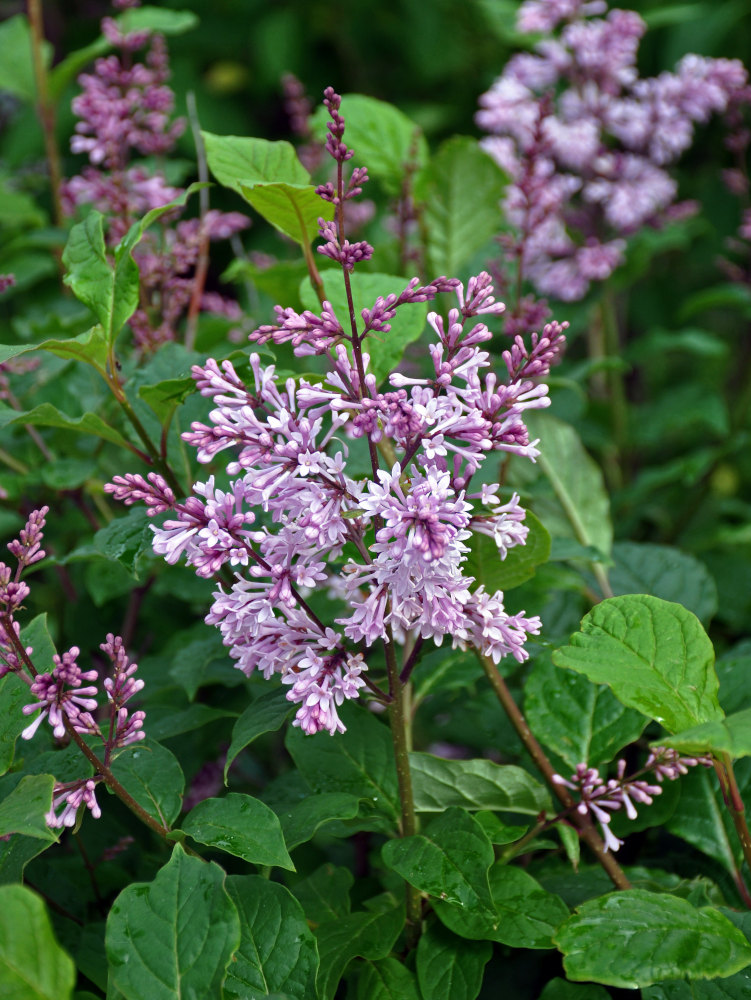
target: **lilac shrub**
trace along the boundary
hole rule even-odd
[[[534,45],[534,52],[514,55],[489,91],[481,96],[477,124],[490,134],[482,144],[511,177],[502,208],[515,233],[503,240],[508,256],[539,293],[567,301],[582,299],[593,282],[604,282],[623,261],[627,238],[645,226],[658,226],[695,209],[690,203],[676,203],[677,185],[667,168],[691,146],[696,126],[749,101],[748,75],[741,61],[686,55],[673,72],[642,80],[636,66],[639,42],[647,26],[637,12],[608,8],[605,2],[527,0],[519,9],[517,27],[523,33],[544,35]]]
[[[196,423],[183,435],[204,465],[229,448],[233,453],[225,468],[230,483],[221,488],[213,475],[194,486],[194,494],[182,503],[159,475],[115,477],[105,489],[123,502],[145,501],[151,514],[169,510],[172,516],[154,532],[154,549],[172,564],[183,557],[199,576],[216,578],[225,567],[235,574],[230,584],[219,584],[206,622],[217,626],[239,670],[281,676],[290,700],[299,706],[295,723],[307,733],[345,730],[336,708],[365,688],[381,693],[368,672],[375,644],[383,643],[389,658],[396,644],[410,650],[399,667],[404,682],[424,640],[474,648],[497,663],[508,654],[521,663],[527,658],[526,638],[540,633],[540,618],[506,611],[503,592],[488,593],[466,570],[473,536],[480,532],[494,538],[500,558],[525,541],[528,530],[518,494],[503,496],[500,484],[481,480],[487,458],[496,451],[535,460],[538,451],[525,426],[525,412],[549,405],[545,378],[565,343],[561,324],[549,324],[528,350],[519,337],[504,356],[505,372],[490,371],[490,355],[481,347],[493,337],[485,319],[500,316],[505,306],[495,300],[491,278],[484,272],[466,282],[441,277],[425,284],[414,278],[403,290],[381,298],[348,325],[325,300],[320,315],[277,306],[276,321],[251,333],[254,343],[292,344],[296,356],[321,355],[331,366],[323,381],[277,378],[276,369],[251,353],[252,385],[242,381],[231,362],[210,360],[192,370],[200,391],[215,404],[208,424]],[[367,338],[388,336],[396,311],[449,292],[457,297],[446,317],[430,312],[432,375],[421,379],[392,372],[387,391],[379,390],[365,345]],[[336,222],[320,221],[321,253],[340,264],[344,282],[357,264],[372,257],[373,247],[343,238],[344,205],[360,193],[368,171],[355,167],[345,187],[340,166],[353,155],[344,143],[338,95],[329,89],[325,99],[331,118],[326,148],[338,166],[338,185],[322,184],[317,193],[336,208]],[[330,624],[321,621],[311,604],[311,592],[325,588],[343,602],[344,610]],[[349,469],[355,441],[366,442],[372,471],[365,477]]]

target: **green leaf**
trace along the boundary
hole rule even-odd
[[[111,980],[127,1000],[179,1000],[190,997],[201,998],[219,997],[227,966],[240,943],[240,922],[236,908],[224,888],[225,874],[218,865],[188,856],[178,843],[174,849],[170,860],[150,883],[133,883],[115,899],[107,921],[106,944]]]
[[[633,889],[606,895],[583,903],[557,933],[555,943],[563,954],[567,977],[576,981],[589,980],[623,988],[645,987],[669,978],[706,979],[730,975],[751,963],[751,947],[743,934],[724,915],[709,907],[696,908],[686,900],[672,895]]]
[[[745,285],[733,282],[702,289],[684,300],[679,311],[679,320],[684,320],[704,311],[726,308],[740,311],[745,318],[751,316],[751,290]]]
[[[610,994],[601,986],[590,984],[583,985],[578,983],[572,983],[560,978],[555,978],[547,982],[538,1000],[610,1000]]]
[[[28,686],[11,672],[0,680],[0,774],[5,774],[13,762],[16,742],[22,732],[30,724],[31,718],[22,714],[22,707],[33,700],[30,695]]]
[[[354,163],[367,165],[369,176],[378,179],[389,193],[396,194],[400,192],[406,165],[412,162],[418,169],[426,164],[428,156],[427,145],[419,127],[393,105],[373,98],[357,94],[345,94],[342,99],[341,112],[346,121],[344,140],[348,147],[354,151]],[[325,107],[319,107],[312,120],[314,131],[318,138],[325,139],[328,116]]]
[[[51,774],[36,774],[23,777],[13,790],[0,804],[0,837],[12,834],[19,834],[44,840],[54,841],[58,836],[48,828],[45,817],[51,809],[53,788],[56,780]]]
[[[435,902],[435,909],[438,917],[448,929],[462,937],[495,941],[514,947],[545,949],[553,947],[553,934],[570,913],[560,897],[547,892],[527,871],[498,862],[490,870],[489,883],[495,911],[491,914],[459,908],[444,902]]]
[[[0,885],[12,884],[22,882],[26,866],[29,862],[52,846],[55,841],[43,841],[37,838],[17,834],[8,841],[0,841]]]
[[[325,864],[315,870],[312,874],[295,885],[295,895],[303,907],[307,919],[314,924],[321,924],[347,916],[350,912],[349,892],[354,880],[352,873],[346,868]]]
[[[334,208],[332,204],[321,200],[317,194],[314,186],[306,184],[293,184],[278,182],[257,182],[253,184],[240,184],[240,191],[245,200],[274,227],[303,247],[309,246],[318,235],[318,218],[333,219]]]
[[[499,203],[506,183],[505,175],[495,162],[479,145],[477,140],[455,135],[443,144],[432,159],[426,171],[425,209],[424,218],[427,229],[427,249],[430,273],[437,275],[457,275],[465,264],[497,233],[500,223]]]
[[[404,906],[386,902],[383,907],[374,908],[366,912],[357,912],[318,926],[315,932],[320,956],[320,967],[317,982],[320,1000],[333,1000],[339,982],[351,960],[357,957],[372,960],[384,959],[389,953],[404,925]]]
[[[751,755],[751,709],[745,709],[720,720],[709,722],[678,733],[658,743],[661,745],[674,748],[690,755],[713,753],[718,755],[725,753],[736,759]]]
[[[488,884],[488,871],[494,860],[493,848],[481,826],[463,809],[450,807],[419,834],[387,842],[381,851],[385,864],[422,892],[456,905],[475,911],[486,911],[492,919],[493,907]]]
[[[73,961],[57,942],[43,900],[32,891],[21,885],[0,886],[0,983],[2,987],[2,996],[8,1000],[70,1000],[75,980],[75,969]]]
[[[524,522],[529,528],[526,544],[513,546],[507,553],[505,559],[501,559],[497,545],[493,538],[485,534],[474,532],[469,541],[470,552],[467,557],[467,574],[474,577],[478,585],[483,584],[490,595],[499,590],[506,591],[518,586],[533,577],[537,566],[547,562],[550,556],[551,544],[550,534],[535,515],[528,511]]]
[[[0,409],[0,427],[33,425],[34,426],[50,426],[78,432],[87,435],[94,435],[129,450],[131,445],[123,435],[95,413],[89,412],[80,417],[71,417],[63,413],[50,403],[43,403],[31,410],[20,412],[9,407]]]
[[[359,809],[359,798],[345,793],[332,792],[307,796],[304,800],[293,805],[283,811],[277,810],[287,848],[290,851],[301,844],[310,840],[321,826],[333,820],[348,820],[357,816]]]
[[[435,1000],[475,1000],[481,990],[484,969],[492,954],[492,945],[486,941],[470,941],[455,936],[437,921],[432,921],[420,939],[416,957],[416,968],[419,985],[423,996]]]
[[[259,876],[251,875],[246,876],[232,875],[226,881],[227,893],[235,905],[240,921],[240,945],[231,962],[223,989],[223,1000],[244,1000],[283,992],[292,1000],[307,1000],[316,995],[315,982],[318,960],[316,941],[308,926],[301,906],[286,888]]]
[[[526,420],[531,438],[540,440],[538,464],[552,486],[556,498],[535,497],[535,510],[553,536],[574,537],[582,545],[592,545],[605,555],[609,555],[612,544],[612,530],[609,501],[600,469],[584,448],[575,430],[569,425],[546,413],[543,418],[533,412],[528,412]]]
[[[115,19],[121,30],[127,33],[146,30],[163,35],[177,35],[193,29],[199,24],[199,19],[193,12],[185,10],[173,10],[152,6],[144,6],[126,10]]]
[[[421,1000],[413,973],[396,958],[388,957],[375,962],[365,962],[358,978],[356,1000]]]
[[[30,104],[36,100],[36,87],[32,55],[32,42],[28,19],[22,13],[6,19],[0,26],[0,90],[8,92]],[[49,42],[43,39],[41,52],[43,65],[48,68],[52,60],[53,48]]]
[[[241,185],[263,182],[292,184],[297,186],[310,184],[310,176],[299,160],[293,146],[285,141],[271,142],[263,139],[232,136],[221,136],[202,130],[209,169],[219,183],[242,194]]]
[[[137,576],[137,562],[144,552],[151,552],[153,534],[149,527],[151,520],[145,510],[138,508],[132,508],[122,515],[113,519],[106,526],[95,533],[93,543],[96,549],[108,559],[119,562],[133,575]]]
[[[706,624],[717,611],[717,587],[706,566],[697,559],[672,547],[645,543],[619,542],[613,548],[614,567],[609,571],[609,580],[614,596],[637,593],[648,594],[670,601],[680,603]]]
[[[648,721],[642,714],[624,706],[607,686],[594,684],[583,676],[556,668],[546,657],[536,660],[525,684],[525,715],[535,735],[573,770],[582,762],[593,766],[610,761],[625,746],[639,738]]]
[[[117,779],[141,806],[154,818],[166,826],[170,826],[181,810],[185,779],[176,757],[165,747],[153,740],[147,739],[122,751],[112,764],[112,772]]]
[[[664,981],[642,990],[642,1000],[748,1000],[751,995],[751,973],[747,968],[726,978],[689,982],[677,980]]]
[[[572,636],[571,644],[554,652],[553,659],[557,665],[585,674],[593,683],[607,683],[622,703],[658,721],[671,733],[723,717],[717,700],[718,682],[714,667],[714,654],[711,642],[697,618],[682,606],[645,595],[631,595],[603,600],[582,620],[581,631]]]
[[[315,739],[305,735],[298,727],[290,727],[286,735],[285,744],[298,769],[315,792],[343,792],[367,800],[373,811],[384,815],[396,823],[400,814],[398,803],[397,779],[390,731],[386,725],[360,706],[352,705],[340,713],[347,727],[346,732],[331,738]]]
[[[257,737],[265,733],[278,731],[294,708],[286,698],[287,689],[280,688],[268,692],[253,701],[237,720],[233,728],[231,743],[227,755],[224,771],[224,780],[226,785],[229,769],[239,753],[252,743]]]
[[[427,310],[427,303],[409,303],[398,307],[388,332],[369,334],[364,343],[364,349],[370,356],[369,370],[375,375],[378,384],[382,383],[390,373],[398,367],[407,345],[419,339],[424,329]],[[378,273],[354,272],[350,278],[355,314],[359,318],[364,308],[371,309],[377,298],[401,293],[405,286],[404,278]],[[324,283],[326,298],[331,304],[337,317],[345,330],[349,330],[347,298],[340,271],[323,271],[322,278]],[[299,290],[304,307],[320,314],[320,305],[309,280],[305,278]]]
[[[196,391],[196,384],[194,379],[188,375],[184,377],[165,380],[153,385],[144,385],[139,388],[138,395],[153,410],[160,422],[164,423],[174,410],[178,406]]]
[[[209,798],[196,805],[182,823],[182,830],[200,843],[220,849],[254,864],[281,867],[291,871],[295,869],[285,846],[280,823],[274,812],[261,801],[245,794],[231,793],[222,798]]]
[[[550,798],[544,786],[523,769],[512,765],[499,765],[485,759],[463,760],[448,760],[423,753],[411,753],[410,758],[415,806],[418,812],[442,812],[450,806],[459,806],[469,810],[507,811],[533,815],[550,808]]]
[[[237,714],[227,709],[213,708],[204,704],[193,704],[181,709],[176,707],[174,697],[171,704],[150,703],[148,714],[148,731],[151,738],[161,741],[186,732],[191,732],[217,720],[229,718],[236,718]]]
[[[734,877],[742,860],[742,850],[731,819],[721,797],[715,775],[698,766],[680,780],[680,797],[674,811],[665,824],[666,831],[681,838],[720,864]]]

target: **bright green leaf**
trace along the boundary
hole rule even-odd
[[[296,870],[285,846],[280,823],[275,813],[261,801],[245,794],[230,793],[222,798],[208,798],[196,805],[182,823],[182,829],[198,842],[227,852],[256,865],[277,866],[292,871]]]
[[[0,987],[4,1000],[70,1000],[75,980],[75,969],[73,961],[57,942],[43,900],[29,889],[20,885],[5,885],[0,888]]]
[[[671,978],[706,979],[730,975],[751,963],[751,947],[742,932],[717,910],[708,907],[696,908],[686,900],[672,895],[633,889],[605,895],[582,904],[557,933],[555,943],[564,955],[564,966],[568,978],[576,981],[589,980],[623,988],[640,988]]]
[[[658,721],[671,733],[723,717],[717,700],[718,682],[714,667],[714,652],[709,639],[697,618],[682,606],[645,595],[629,595],[601,601],[582,621],[581,631],[571,637],[570,645],[553,652],[553,660],[558,665],[584,674],[595,683],[607,683],[622,703]]]
[[[199,19],[193,12],[186,10],[172,10],[161,7],[143,5],[138,8],[127,9],[116,18],[116,22],[123,32],[134,32],[146,30],[163,35],[177,35],[193,29],[199,24]]]
[[[448,760],[423,753],[410,753],[410,759],[415,805],[418,812],[442,812],[450,806],[459,806],[469,810],[482,809],[536,815],[550,807],[550,799],[545,787],[526,771],[513,765],[499,765],[484,759],[462,760]]]
[[[36,101],[36,87],[32,54],[32,39],[27,17],[20,13],[6,19],[0,26],[0,90],[8,92],[28,103]],[[47,68],[52,60],[53,46],[43,39],[41,52],[43,65]]]
[[[233,957],[223,989],[223,1000],[244,1000],[263,997],[282,992],[292,1000],[306,1000],[316,995],[315,981],[318,962],[317,945],[300,905],[287,889],[262,877],[233,875],[226,880],[226,889],[239,914],[241,936],[239,948]]]
[[[174,847],[171,859],[157,874],[152,883],[131,883],[115,900],[107,920],[106,945],[112,981],[127,1000],[176,1000],[220,997],[227,967],[240,943],[240,921],[235,906],[224,888],[225,874],[219,866],[187,855],[179,844]]]
[[[344,140],[349,148],[354,150],[354,164],[366,165],[370,176],[381,181],[388,192],[396,195],[400,192],[406,164],[412,163],[418,169],[426,164],[428,156],[427,144],[419,127],[402,112],[392,105],[374,98],[356,94],[345,94],[342,98],[341,112],[347,121]],[[321,106],[314,115],[312,124],[317,137],[322,140],[326,137],[326,124],[329,118],[325,108]]]
[[[241,194],[241,184],[252,184],[262,182],[307,185],[310,181],[310,176],[299,160],[293,146],[285,141],[271,142],[263,139],[232,136],[221,136],[202,130],[209,168],[219,183],[236,191]]]
[[[303,247],[309,246],[318,235],[318,218],[332,219],[334,210],[330,203],[322,201],[315,191],[315,186],[304,184],[296,185],[278,182],[257,182],[253,184],[240,184],[240,191],[246,201],[274,227]]]
[[[31,410],[20,412],[9,407],[0,408],[0,427],[29,425],[36,426],[49,426],[69,430],[88,435],[93,435],[130,450],[130,444],[122,434],[95,413],[89,412],[80,417],[71,417],[63,413],[50,403],[43,403]]]
[[[712,753],[719,755],[725,753],[735,759],[751,755],[751,709],[746,709],[719,720],[705,723],[660,741],[660,745],[674,748],[686,754],[693,755]]]

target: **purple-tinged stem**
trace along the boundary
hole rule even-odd
[[[581,837],[589,846],[617,889],[625,890],[631,887],[626,875],[611,853],[607,851],[605,845],[588,816],[583,816],[576,811],[577,804],[566,788],[553,780],[555,771],[539,743],[533,734],[524,716],[514,700],[508,688],[492,660],[486,656],[478,654],[483,669],[494,691],[518,735],[537,768],[539,769],[549,786],[566,810],[571,810],[571,815]]]
[[[714,759],[714,765],[720,784],[724,800],[737,833],[746,863],[751,869],[751,836],[746,819],[744,803],[739,790],[730,755],[725,753]],[[739,893],[747,907],[751,910],[751,895],[740,871],[735,872],[735,880]]]

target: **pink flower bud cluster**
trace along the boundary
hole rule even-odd
[[[557,784],[562,785],[578,793],[579,801],[576,807],[578,813],[583,816],[590,815],[599,823],[605,843],[605,850],[617,851],[624,842],[614,835],[609,825],[613,813],[623,809],[630,820],[637,818],[637,809],[635,804],[650,805],[654,797],[662,793],[661,787],[636,776],[626,777],[626,760],[620,759],[617,763],[617,777],[604,780],[596,769],[583,763],[578,765],[570,781],[557,774],[553,779]],[[682,756],[675,750],[656,746],[639,775],[652,772],[660,784],[664,780],[675,780],[688,772],[688,768],[700,765],[712,767],[711,758],[701,756],[695,757]]]
[[[602,0],[525,0],[519,11],[517,25],[521,32],[545,32],[533,51],[512,57],[502,75],[481,98],[476,122],[491,135],[482,144],[512,178],[504,199],[504,213],[517,232],[505,248],[539,293],[567,301],[583,298],[592,283],[606,280],[623,260],[627,237],[646,225],[657,225],[690,208],[676,205],[677,183],[665,169],[692,144],[695,126],[750,99],[747,75],[740,61],[685,55],[674,72],[640,80],[636,65],[639,43],[646,26],[637,13],[611,9]]]

